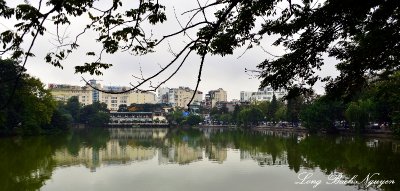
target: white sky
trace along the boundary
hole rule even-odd
[[[112,55],[103,55],[103,62],[114,64],[111,68],[103,71],[103,76],[92,76],[88,75],[74,74],[74,67],[78,65],[96,60],[85,55],[86,52],[93,50],[100,50],[101,45],[93,40],[98,36],[94,33],[85,33],[77,44],[81,45],[79,49],[69,56],[67,60],[63,62],[64,69],[56,68],[44,62],[44,58],[45,54],[54,48],[55,39],[51,33],[56,33],[56,30],[49,20],[47,25],[48,29],[45,35],[39,38],[34,45],[33,52],[36,56],[35,58],[29,58],[27,65],[28,73],[39,78],[45,83],[57,83],[79,85],[84,85],[84,82],[80,80],[82,76],[88,79],[98,79],[104,85],[129,86],[129,82],[134,84],[138,81],[131,75],[139,76],[140,72],[139,68],[142,67],[144,77],[151,76],[160,69],[159,65],[165,66],[172,58],[172,54],[168,52],[168,42],[176,53],[188,39],[181,36],[170,39],[156,49],[156,52],[143,56],[136,56],[125,53],[119,53]],[[261,80],[249,76],[244,69],[255,69],[258,64],[270,56],[260,48],[256,47],[250,50],[239,59],[238,58],[243,52],[243,48],[235,50],[234,54],[223,57],[207,55],[202,74],[202,80],[199,87],[200,91],[207,92],[215,89],[222,88],[228,92],[228,100],[240,98],[240,91],[257,91]],[[163,1],[159,3],[166,5],[167,18],[167,22],[153,27],[152,31],[156,37],[172,33],[180,29],[180,27],[174,15],[174,9],[183,24],[188,18],[188,16],[180,16],[181,13],[197,6],[196,0],[185,0]],[[162,87],[171,87],[186,86],[194,89],[196,84],[198,71],[200,60],[198,55],[192,54],[178,73]],[[87,14],[84,14],[81,18],[72,20],[72,24],[68,28],[64,28],[68,37],[67,41],[71,41],[75,35],[81,32],[83,28],[89,21]],[[334,68],[335,59],[328,59],[326,64],[322,67],[322,71],[317,72],[323,76],[331,75],[336,76],[339,72]],[[282,48],[271,46],[274,38],[270,37],[266,37],[262,44],[265,49],[274,54],[278,55],[284,52]],[[16,21],[0,18],[0,32],[8,29],[12,29]],[[323,93],[323,83],[317,83],[313,88],[319,93]],[[21,0],[8,0],[7,5],[12,6],[25,2]],[[161,76],[153,81],[154,84],[165,79],[165,77],[174,70],[167,70],[167,74]],[[105,7],[104,1],[97,3],[98,7]],[[38,5],[37,1],[29,1],[34,5]],[[124,1],[124,5],[129,5],[130,1]],[[210,20],[213,14],[208,14]],[[176,63],[173,68],[179,64]],[[28,38],[24,41],[28,42]]]

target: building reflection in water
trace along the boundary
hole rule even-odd
[[[267,166],[275,165],[273,166],[280,165],[288,165],[287,154],[288,153],[284,152],[280,155],[276,157],[274,157],[270,154],[257,152],[245,151],[241,151],[240,154],[240,159],[243,160],[249,160],[249,159],[257,161],[260,166],[269,165]]]
[[[155,148],[133,147],[129,145],[120,145],[120,141],[116,139],[111,139],[113,140],[108,141],[106,147],[101,149],[95,149],[91,147],[82,147],[76,156],[70,154],[67,149],[63,149],[55,152],[54,157],[57,164],[61,166],[83,165],[92,170],[90,171],[95,171],[98,166],[103,165],[109,165],[118,164],[116,165],[128,164],[131,162],[149,160],[155,157],[157,151]]]
[[[347,179],[358,175],[357,181],[362,181],[370,172],[379,172],[381,180],[393,180],[399,183],[400,171],[400,140],[391,140],[372,138],[362,138],[343,136],[311,136],[304,134],[293,134],[285,132],[233,130],[225,129],[203,129],[199,130],[187,129],[132,129],[114,129],[106,130],[86,129],[74,132],[67,136],[53,137],[39,137],[23,139],[3,139],[0,143],[3,162],[0,168],[5,174],[1,183],[3,190],[37,190],[51,177],[55,167],[70,166],[83,166],[93,172],[104,166],[130,164],[135,162],[146,165],[184,165],[196,163],[201,165],[191,165],[200,170],[209,163],[229,164],[229,167],[247,168],[247,165],[241,166],[236,160],[245,163],[256,163],[260,166],[276,166],[299,173],[305,170],[319,170],[327,175],[336,172],[344,173]],[[398,185],[388,185],[386,190],[400,190]],[[167,168],[168,171],[172,169],[180,169],[179,168]],[[24,189],[29,187],[36,189]]]
[[[153,129],[127,128],[125,129],[109,129],[108,138],[104,140],[105,144],[101,147],[95,147],[86,145],[79,147],[78,151],[72,154],[67,148],[60,149],[56,151],[53,157],[56,162],[57,166],[63,166],[82,165],[90,169],[94,172],[98,167],[110,165],[121,165],[150,160],[156,160],[159,165],[177,164],[182,165],[200,161],[208,161],[221,164],[228,159],[229,150],[234,149],[238,149],[240,153],[240,161],[251,160],[256,162],[261,166],[288,166],[298,172],[301,166],[310,168],[314,168],[313,160],[319,160],[325,156],[313,154],[309,148],[316,148],[319,152],[324,150],[325,146],[321,145],[330,145],[339,149],[333,149],[332,152],[338,152],[344,149],[354,152],[352,147],[346,146],[357,139],[349,138],[337,137],[333,139],[324,139],[308,138],[307,134],[298,134],[294,135],[287,132],[274,132],[266,130],[255,132],[240,132],[232,130],[215,128],[211,129],[189,130],[189,131],[177,129]],[[367,148],[376,149],[386,145],[374,139],[364,140],[364,145],[358,145],[357,151],[364,149],[368,152]],[[400,148],[398,142],[393,142],[390,146],[393,153],[399,152]],[[326,169],[331,170],[335,168],[326,165]],[[331,157],[341,156],[339,152]],[[348,159],[344,156],[343,160]]]
[[[179,144],[175,144],[171,147],[162,149],[159,150],[158,155],[158,160],[159,164],[166,164],[173,163],[184,164],[188,164],[193,162],[200,161],[203,159],[203,152],[202,148],[198,147],[191,147],[186,143],[183,143]]]
[[[210,144],[200,144],[194,145],[190,143],[192,136],[184,137],[179,141],[174,141],[174,138],[167,138],[168,129],[153,129],[127,128],[125,129],[109,129],[109,135],[110,139],[107,142],[105,147],[96,149],[96,148],[85,146],[80,147],[78,152],[74,154],[70,153],[67,148],[56,151],[53,157],[57,164],[57,166],[64,166],[83,165],[95,172],[97,168],[103,165],[120,165],[149,160],[157,156],[158,162],[160,164],[178,164],[182,165],[200,161],[206,158],[210,161],[220,163],[220,164],[227,159],[227,148]],[[201,134],[202,138],[205,134]]]

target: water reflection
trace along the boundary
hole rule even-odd
[[[44,185],[45,181],[51,178],[55,166],[57,165],[53,158],[53,155],[56,150],[62,148],[61,142],[65,141],[64,137],[60,137],[37,137],[33,138],[29,137],[27,138],[1,138],[0,141],[0,190],[37,190]]]
[[[189,165],[209,161],[213,163],[224,165],[230,160],[228,156],[238,152],[237,158],[242,163],[252,161],[262,167],[277,167],[282,170],[289,169],[296,174],[305,171],[320,171],[326,176],[333,173],[341,173],[345,175],[344,179],[349,179],[356,175],[356,180],[360,182],[370,173],[380,172],[379,179],[394,179],[397,184],[381,186],[385,190],[400,190],[400,142],[393,140],[372,139],[349,137],[311,136],[304,134],[296,134],[285,132],[257,131],[246,131],[223,129],[186,129],[134,129],[84,129],[75,131],[65,136],[60,136],[0,139],[0,168],[1,172],[0,183],[5,190],[36,190],[40,188],[50,179],[56,167],[67,168],[74,166],[83,166],[91,172],[95,173],[100,167],[130,165],[155,160],[158,165]],[[356,184],[347,188],[368,189],[365,185]],[[371,187],[380,190],[376,187]]]

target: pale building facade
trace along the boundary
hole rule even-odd
[[[156,101],[156,96],[154,93],[148,92],[136,92],[132,91],[127,93],[119,94],[112,94],[100,92],[100,102],[107,104],[107,108],[111,110],[111,111],[115,111],[119,109],[119,105],[124,104],[128,106],[134,103],[137,104],[142,104],[147,103],[154,104],[158,101]],[[111,88],[115,91],[121,91],[125,89],[127,89],[127,87],[113,87]],[[103,88],[107,90],[111,89],[108,87]]]
[[[211,108],[215,107],[218,101],[219,102],[227,102],[227,92],[221,88],[217,89],[219,90],[213,90],[209,91],[209,92],[206,96],[206,102],[205,100],[206,107]]]
[[[53,96],[56,100],[65,101],[74,96],[78,97],[79,101],[83,105],[87,105],[91,104],[96,101],[106,104],[109,110],[114,111],[118,110],[120,104],[124,104],[129,105],[134,103],[139,104],[149,103],[154,104],[156,103],[156,94],[149,92],[135,92],[133,91],[121,94],[113,94],[105,93],[98,91],[94,89],[89,86],[75,86],[64,84],[49,84],[48,88],[51,92]],[[103,89],[107,91],[121,91],[127,89],[127,87],[111,86],[104,86],[103,88],[98,83],[95,87]]]
[[[241,91],[240,94],[240,101],[243,102],[249,102],[254,92],[246,91]]]
[[[269,86],[262,89],[260,89],[256,92],[241,91],[240,94],[240,101],[242,102],[246,102],[265,101],[272,101],[273,95],[275,95],[276,99],[280,99],[287,95],[287,91],[283,89],[273,90],[273,88]]]
[[[188,108],[187,105],[191,99],[195,91],[187,87],[180,87],[178,88],[161,88],[159,91],[159,95],[158,95],[160,103],[169,103],[173,107]],[[193,105],[199,104],[202,100],[203,94],[201,91],[197,91],[192,102]]]
[[[263,88],[256,92],[251,96],[250,101],[272,101],[273,97],[274,94],[277,100],[282,99],[286,94],[287,96],[287,91],[283,89],[273,90],[273,88],[268,86],[268,87]]]
[[[166,87],[161,87],[159,88],[158,89],[158,103],[168,103],[168,95],[170,88]]]
[[[50,84],[49,83],[48,88],[55,99],[61,101],[66,101],[72,97],[74,96],[78,97],[79,102],[83,104],[84,105],[89,105],[93,103],[92,96],[93,91],[91,90],[93,89],[88,86],[84,86],[84,87],[79,86],[75,86],[64,84]]]

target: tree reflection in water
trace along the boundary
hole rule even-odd
[[[1,161],[0,168],[1,172],[0,183],[5,190],[36,190],[42,187],[45,181],[51,178],[52,172],[56,166],[62,167],[77,165],[83,165],[95,172],[98,167],[110,165],[126,165],[131,163],[153,159],[158,160],[158,164],[190,164],[197,161],[207,160],[222,164],[227,160],[228,150],[240,151],[240,160],[254,160],[261,166],[275,165],[290,169],[297,173],[303,170],[313,170],[319,167],[326,175],[339,172],[344,174],[348,178],[358,175],[356,179],[361,182],[369,173],[380,173],[379,179],[395,179],[396,185],[383,185],[384,190],[400,190],[400,162],[399,142],[392,140],[383,140],[362,138],[329,136],[310,136],[303,134],[279,133],[268,132],[221,129],[132,129],[83,129],[74,131],[67,135],[20,138],[0,138],[0,155]],[[364,190],[362,185],[355,185]]]

